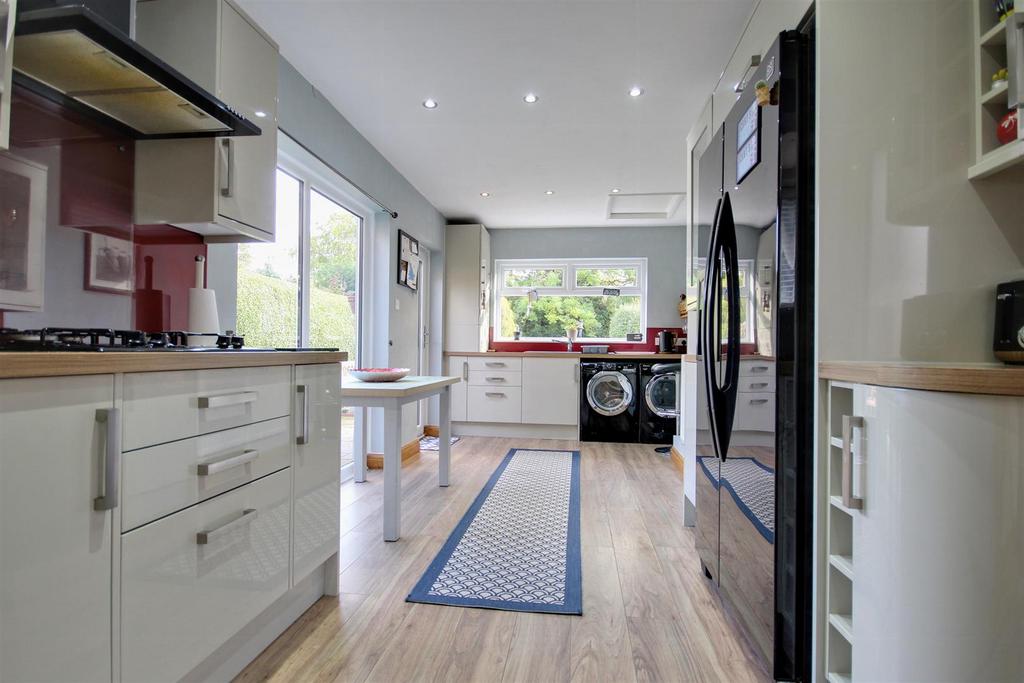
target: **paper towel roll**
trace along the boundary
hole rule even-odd
[[[220,333],[220,327],[215,294],[215,290],[191,288],[189,292],[189,331],[193,333]],[[189,336],[189,346],[212,346],[216,344],[216,336],[206,335],[201,337]]]

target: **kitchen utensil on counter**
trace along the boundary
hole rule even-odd
[[[606,345],[583,345],[581,348],[582,353],[587,354],[608,354],[610,346]]]
[[[996,291],[995,331],[994,340],[994,353],[997,358],[1008,364],[1024,364],[1024,280],[999,284]]]
[[[215,291],[211,289],[205,288],[205,257],[198,254],[195,258],[195,286],[189,290],[189,331],[198,334],[188,338],[188,346],[216,346],[218,334],[220,330]]]
[[[656,337],[657,341],[658,351],[661,353],[671,353],[674,348],[676,339],[674,334],[668,330],[661,330]]]
[[[360,368],[349,370],[349,374],[359,380],[365,382],[394,382],[404,377],[412,371],[408,368]]]

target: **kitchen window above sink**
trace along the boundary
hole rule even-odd
[[[566,338],[568,330],[577,330],[576,340],[610,342],[643,341],[646,328],[646,259],[599,259],[495,260],[495,293],[494,328],[496,341],[547,341]]]

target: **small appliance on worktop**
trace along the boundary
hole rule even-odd
[[[994,354],[1000,360],[1009,364],[1024,364],[1024,280],[1004,283],[997,286],[996,303],[994,345]]]

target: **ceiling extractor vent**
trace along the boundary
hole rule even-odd
[[[640,220],[666,220],[674,218],[682,205],[686,193],[638,193],[632,194],[622,193],[608,194],[607,219]]]

